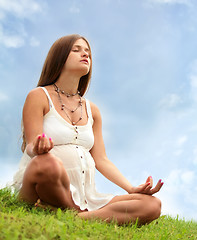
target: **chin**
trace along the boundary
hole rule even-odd
[[[85,69],[84,67],[83,71],[82,68],[80,72],[81,72],[81,76],[84,76],[88,74],[89,72],[89,68],[87,69],[88,68]]]

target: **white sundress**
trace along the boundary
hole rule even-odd
[[[73,200],[76,205],[80,207],[81,211],[86,209],[89,211],[98,209],[104,206],[115,196],[111,194],[104,194],[96,192],[95,183],[95,163],[89,151],[93,147],[94,141],[93,128],[92,130],[93,120],[89,101],[86,98],[86,108],[88,116],[88,121],[86,125],[79,126],[70,124],[57,112],[55,108],[48,92],[45,87],[41,87],[47,95],[49,102],[50,109],[48,113],[44,116],[43,125],[43,131],[47,136],[52,138],[54,143],[54,148],[49,152],[61,159],[69,177],[70,181],[70,188]],[[19,190],[22,185],[23,176],[26,168],[28,164],[31,159],[25,150],[20,162],[19,169],[14,177],[14,187]]]

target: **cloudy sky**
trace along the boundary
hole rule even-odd
[[[22,107],[28,92],[36,86],[47,52],[54,41],[61,36],[73,33],[78,33],[87,37],[91,45],[93,54],[93,75],[90,89],[86,97],[98,105],[103,117],[103,134],[109,159],[114,162],[125,176],[135,185],[141,184],[151,174],[156,181],[161,178],[164,182],[163,188],[157,195],[163,201],[163,208],[162,213],[187,219],[197,219],[197,145],[197,4],[196,0],[102,0],[98,1],[82,0],[62,0],[56,1],[48,0],[0,0],[0,135],[0,185],[4,186],[7,181],[11,181],[13,175],[17,168],[22,154],[20,150],[20,128]],[[119,194],[124,192],[97,174],[96,178],[98,190]]]

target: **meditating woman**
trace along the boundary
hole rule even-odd
[[[86,92],[90,82],[92,67],[92,59],[90,46],[88,42],[84,37],[77,35],[70,35],[58,39],[52,46],[45,61],[37,87],[29,92],[24,105],[23,112],[23,142],[22,149],[24,152],[20,164],[19,169],[14,178],[14,185],[19,191],[19,197],[25,201],[34,204],[40,199],[43,203],[57,207],[74,209],[78,212],[78,216],[85,219],[98,218],[109,222],[114,220],[121,224],[138,221],[141,224],[149,223],[160,216],[161,208],[161,201],[152,195],[160,190],[163,184],[160,179],[154,188],[151,176],[147,178],[146,182],[136,187],[132,186],[129,181],[125,178],[111,161],[107,158],[102,135],[102,125],[100,112],[96,105],[84,98]],[[108,179],[126,191],[128,194],[116,196],[111,194],[103,194],[96,191],[94,178],[95,172],[95,168]]]

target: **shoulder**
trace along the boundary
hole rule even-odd
[[[45,93],[42,88],[38,87],[36,88],[31,90],[28,94],[26,98],[25,104],[38,105],[40,105],[41,106],[46,104],[47,102],[47,97]]]
[[[101,120],[101,116],[100,111],[97,105],[90,101],[89,101],[91,109],[93,119],[95,120],[93,121],[98,120],[96,121]]]
[[[43,88],[38,87],[33,89],[28,93],[27,98],[30,98],[41,97],[45,95],[45,92],[41,89]]]
[[[28,100],[32,100],[41,101],[39,100],[46,98],[47,100],[47,97],[43,89],[39,87],[32,89],[28,94],[26,99]]]

